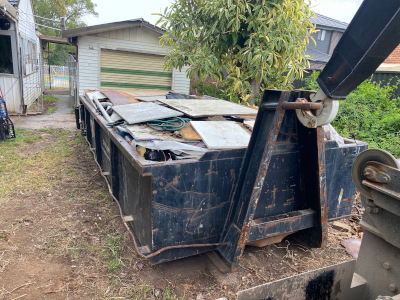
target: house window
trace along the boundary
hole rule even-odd
[[[36,67],[37,63],[36,58],[36,44],[26,39],[22,39],[23,45],[23,50],[24,56],[23,54],[24,71],[24,75],[28,75],[34,73],[32,72],[36,72]]]
[[[324,41],[325,40],[326,30],[321,30],[319,31],[318,32],[317,39],[321,41]]]
[[[0,73],[13,74],[13,64],[12,51],[11,40],[11,36],[5,35],[0,35]]]

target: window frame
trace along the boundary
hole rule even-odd
[[[0,33],[0,35],[5,36],[10,36],[11,38],[11,45],[12,57],[13,69],[13,73],[4,73],[0,72],[0,76],[9,76],[18,77],[18,57],[16,43],[16,38],[15,34],[16,34],[14,30],[1,30]]]
[[[37,43],[32,41],[31,39],[23,37],[21,37],[22,50],[23,60],[22,58],[23,63],[22,70],[24,76],[28,76],[34,74],[38,72],[38,67],[37,69],[38,64],[37,49]]]
[[[320,29],[318,32],[317,36],[317,40],[324,41],[325,41],[326,34],[326,30],[324,29]]]

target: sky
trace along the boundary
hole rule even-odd
[[[86,16],[83,20],[89,25],[94,25],[120,21],[139,18],[142,18],[151,23],[155,24],[159,18],[151,14],[156,13],[163,12],[166,6],[169,6],[174,0],[94,0],[91,1],[97,5],[96,10],[99,15],[98,17]],[[362,2],[362,0],[312,0],[312,7],[317,13],[345,22],[349,23]]]

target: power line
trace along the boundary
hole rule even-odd
[[[52,30],[63,31],[59,28],[53,27],[45,25],[39,23],[33,22],[29,20],[25,20],[25,22],[26,22],[40,26],[47,28],[54,29]]]
[[[23,14],[30,16],[32,16],[45,20],[47,20],[55,22],[60,22],[60,20],[58,19],[53,19],[47,18],[40,16],[32,14],[27,13],[22,10],[19,7],[18,11]]]
[[[37,23],[33,23],[35,24],[39,26],[40,26],[51,29],[59,31],[63,31],[61,29],[57,28],[44,25]]]

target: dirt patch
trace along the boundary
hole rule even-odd
[[[340,245],[341,240],[360,235],[354,227],[349,233],[329,228],[328,247],[321,249],[310,249],[290,237],[281,243],[261,248],[247,247],[237,273],[222,274],[205,255],[201,255],[153,266],[148,261],[138,258],[127,233],[120,219],[117,205],[113,203],[86,143],[78,132],[51,130],[37,131],[17,131],[18,140],[0,144],[0,182],[5,182],[9,189],[0,189],[0,299],[108,299],[216,299],[222,297],[234,299],[237,291],[289,276],[352,259]]]
[[[73,106],[69,94],[58,94],[46,95],[45,98],[48,101],[43,101],[43,110],[41,104],[36,103],[30,107],[29,111],[43,112],[40,114],[36,114],[28,113],[27,115],[11,116],[11,119],[16,127],[21,129],[32,130],[50,129],[55,130],[63,130],[76,131],[76,124]]]

